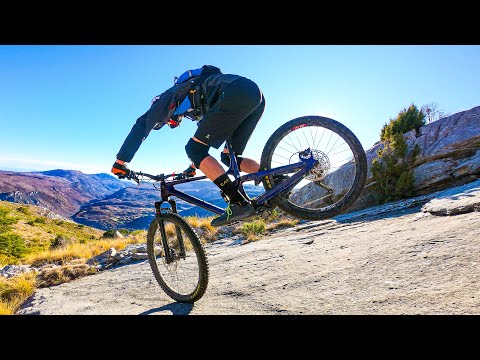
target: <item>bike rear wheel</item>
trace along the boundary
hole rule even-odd
[[[364,150],[360,142],[350,129],[337,121],[326,117],[318,116],[304,116],[292,120],[284,124],[273,133],[264,147],[261,158],[261,170],[265,170],[299,162],[299,154],[309,148],[313,157],[318,160],[318,164],[287,194],[281,194],[272,199],[272,203],[291,215],[304,219],[317,220],[329,218],[339,214],[348,209],[359,196],[365,184],[367,173],[367,162]],[[266,176],[262,181],[264,188],[269,191],[274,185],[274,177]]]
[[[181,217],[178,214],[166,212],[152,221],[149,228],[147,236],[147,247],[150,266],[158,283],[168,296],[179,302],[191,303],[200,299],[204,294],[208,285],[209,273],[208,262],[205,251],[198,236],[192,227]],[[165,241],[172,261],[170,262],[165,252],[162,237]]]

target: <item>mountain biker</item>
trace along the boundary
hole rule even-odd
[[[229,203],[223,214],[212,220],[211,225],[218,226],[250,217],[256,214],[254,207],[242,194],[236,185],[232,182],[221,164],[209,154],[210,147],[218,149],[227,139],[231,140],[232,147],[236,155],[240,171],[250,173],[259,171],[260,165],[254,160],[241,156],[250,137],[265,109],[265,99],[257,84],[248,78],[233,74],[223,74],[219,68],[206,64],[202,68],[203,80],[197,94],[198,106],[192,106],[195,100],[189,96],[190,88],[188,82],[176,84],[161,94],[153,98],[151,106],[144,114],[137,119],[116,156],[111,172],[121,178],[128,176],[130,171],[126,164],[131,161],[137,151],[152,129],[158,130],[166,124],[172,128],[177,127],[185,116],[197,122],[198,128],[186,145],[185,150],[192,163],[182,174],[186,177],[194,177],[196,168],[200,169],[228,197]],[[227,166],[231,166],[226,145],[220,155],[221,161]]]

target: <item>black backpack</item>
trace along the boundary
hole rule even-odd
[[[179,76],[181,77],[174,77],[174,83],[175,85],[183,83],[187,81],[191,81],[196,84],[202,80],[206,79],[209,75],[221,73],[221,71],[219,68],[212,65],[204,65],[200,68],[186,71]]]
[[[182,84],[188,81],[191,83],[191,87],[187,96],[190,102],[191,107],[187,110],[183,111],[184,115],[193,120],[197,120],[201,119],[204,113],[204,109],[202,87],[202,82],[210,76],[214,74],[221,74],[222,72],[219,68],[212,65],[204,65],[200,68],[186,71],[179,76],[174,78],[174,84],[177,85]],[[179,105],[182,104],[183,100],[179,101]]]

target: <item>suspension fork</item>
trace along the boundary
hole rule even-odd
[[[178,226],[175,226],[180,253],[179,256],[184,259],[185,259],[186,256],[185,247],[181,230]],[[170,204],[173,213],[177,214],[177,210],[176,201],[172,199],[169,199],[168,202]]]
[[[161,204],[163,203],[163,199],[162,201],[155,202],[155,210],[156,218],[161,236],[161,241],[166,263],[169,264],[175,260],[172,255],[170,248],[168,244],[164,221],[163,220],[163,216],[161,212]],[[181,229],[177,226],[175,226],[176,234],[180,252],[179,256],[185,259],[185,248],[182,234]],[[172,208],[172,212],[177,213],[177,209],[175,200],[168,199],[168,201]]]

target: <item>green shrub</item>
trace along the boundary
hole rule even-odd
[[[117,231],[118,231],[123,235],[125,236],[130,234],[131,232],[130,230],[121,228],[122,229],[117,229]]]
[[[27,207],[23,206],[19,207],[16,210],[21,213],[25,215],[30,215],[30,211]]]
[[[5,234],[0,234],[0,254],[8,256],[12,256],[16,258],[19,258],[24,255],[27,251],[24,241],[21,237],[16,234],[12,233],[7,233]]]
[[[248,238],[255,237],[265,232],[265,222],[262,220],[253,220],[255,221],[243,223],[241,230],[242,234],[248,239]]]
[[[373,178],[375,182],[374,188],[377,196],[377,202],[381,204],[406,198],[411,197],[413,193],[414,178],[411,168],[420,150],[417,144],[410,154],[408,152],[408,147],[403,134],[413,129],[417,130],[420,126],[425,125],[425,114],[412,104],[408,109],[406,108],[399,113],[395,119],[391,119],[389,124],[385,124],[381,130],[380,136],[384,147],[377,152],[378,157],[373,160],[371,169]]]
[[[404,108],[403,110],[399,112],[396,118],[390,120],[388,124],[386,124],[382,127],[380,135],[381,141],[390,141],[392,136],[396,134],[403,134],[413,129],[418,130],[422,126],[426,124],[425,116],[424,112],[420,110],[412,103],[408,108]]]
[[[114,238],[115,232],[114,228],[109,230],[105,231],[102,236],[102,237],[107,238]]]
[[[51,241],[49,249],[51,250],[59,248],[65,248],[67,245],[72,244],[75,242],[71,239],[67,237],[61,235],[57,235],[54,240]]]
[[[0,208],[0,234],[5,233],[11,230],[11,225],[17,222],[19,220],[18,219],[11,217],[8,210],[3,208]]]

